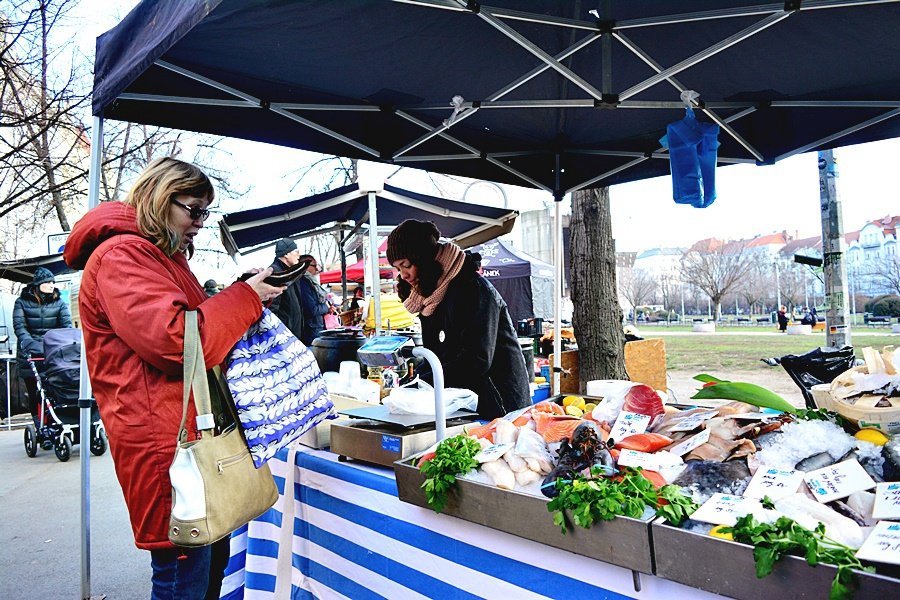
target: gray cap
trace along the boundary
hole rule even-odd
[[[276,242],[275,247],[275,252],[276,258],[282,257],[289,253],[298,249],[297,245],[292,239],[288,238],[282,238]]]

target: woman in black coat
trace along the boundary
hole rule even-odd
[[[35,272],[32,283],[24,288],[14,305],[13,316],[13,326],[17,339],[17,373],[25,384],[29,400],[29,405],[36,427],[40,427],[38,416],[39,400],[35,378],[27,358],[33,354],[43,355],[43,335],[50,329],[73,327],[69,307],[61,298],[59,291],[55,286],[55,280],[52,272],[40,266]]]
[[[407,219],[389,235],[387,246],[387,260],[400,271],[398,291],[406,309],[413,314],[418,313],[422,327],[423,345],[437,355],[443,366],[446,386],[473,390],[478,396],[478,413],[482,418],[491,419],[530,405],[531,401],[525,362],[506,303],[492,285],[477,273],[477,261],[451,242],[439,243],[440,233],[433,223]]]

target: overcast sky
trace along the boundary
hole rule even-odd
[[[784,230],[807,237],[821,234],[816,153],[806,153],[769,166],[738,165],[718,168],[716,172],[718,199],[706,210],[675,204],[672,198],[670,177],[663,177],[611,187],[613,230],[619,251],[638,251],[659,246],[687,246],[704,237],[737,239]],[[858,230],[865,222],[891,214],[900,214],[900,170],[896,167],[900,154],[900,139],[835,149],[839,170],[838,189],[842,204],[845,231]],[[272,203],[302,196],[306,190],[290,193],[291,180],[284,179],[284,174],[314,160],[318,155],[256,143],[233,140],[228,144],[243,172],[237,176],[253,187],[247,198],[248,203]],[[83,21],[79,25],[83,46],[92,54],[96,35],[113,26],[136,2],[132,0],[83,0],[77,11]],[[546,193],[505,185],[510,206],[522,210],[539,208],[551,200]],[[429,178],[411,169],[404,169],[391,181],[401,186],[424,193],[436,193]],[[499,202],[499,194],[492,193],[491,186],[480,186],[478,197]]]

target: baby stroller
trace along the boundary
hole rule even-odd
[[[53,448],[58,459],[64,463],[70,459],[72,447],[80,440],[78,433],[80,418],[79,410],[81,331],[73,328],[48,330],[44,337],[44,358],[33,356],[28,359],[35,377],[40,400],[38,411],[39,428],[32,424],[27,425],[24,434],[25,453],[30,457],[35,457],[39,448],[49,449]],[[108,444],[106,434],[95,405],[91,410],[90,452],[97,456],[105,454]]]

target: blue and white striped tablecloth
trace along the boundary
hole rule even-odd
[[[273,600],[285,480],[289,468],[295,468],[292,579],[291,598],[407,599],[424,598],[458,599],[479,598],[529,599],[581,597],[594,599],[663,598],[667,600],[716,598],[710,594],[648,575],[641,575],[642,592],[634,591],[631,571],[401,502],[398,498],[392,470],[338,462],[334,454],[302,448],[296,455],[296,467],[286,464],[286,450],[269,462],[281,495],[275,507],[234,534],[231,545],[232,556],[223,585],[222,599]]]

